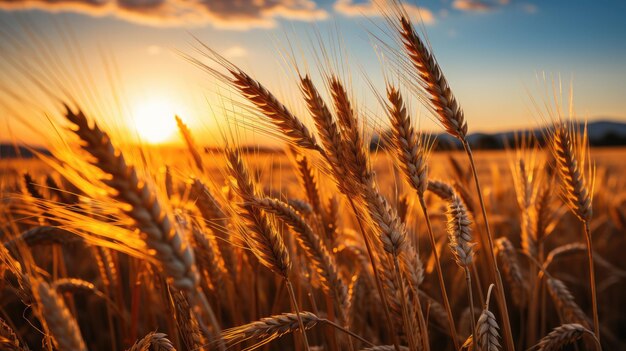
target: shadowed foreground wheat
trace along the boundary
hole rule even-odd
[[[370,85],[388,119],[388,130],[382,131],[358,97],[349,70],[319,64],[319,76],[296,66],[298,94],[290,105],[253,77],[201,43],[196,57],[186,57],[230,92],[221,96],[233,108],[224,110],[230,124],[222,130],[222,148],[207,149],[195,131],[178,116],[174,117],[186,149],[169,158],[154,148],[126,144],[108,125],[107,115],[69,97],[55,99],[73,103],[46,112],[60,139],[49,144],[50,154],[39,153],[41,168],[30,167],[26,161],[11,162],[1,170],[0,235],[0,348],[8,350],[236,350],[372,350],[417,351],[440,350],[512,351],[517,350],[626,349],[626,336],[618,329],[626,323],[623,314],[626,271],[621,255],[626,242],[623,202],[611,197],[624,194],[623,168],[596,167],[592,162],[585,128],[566,118],[554,115],[543,136],[525,137],[510,146],[508,166],[494,154],[473,153],[468,139],[468,121],[433,53],[397,1],[380,1],[397,46],[387,45],[391,55],[383,70],[399,74],[387,76],[383,87]],[[466,158],[433,152],[437,140],[417,128],[411,104],[424,104],[447,133],[457,138]],[[285,152],[267,155],[247,143],[241,126],[278,138],[286,144]],[[385,147],[374,152],[368,147],[374,133]],[[45,74],[40,78],[29,76],[47,94]],[[319,62],[334,62],[322,48]],[[577,270],[582,266],[590,267],[588,277]],[[615,306],[602,305],[611,298]]]

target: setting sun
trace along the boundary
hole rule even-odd
[[[133,112],[134,127],[139,137],[144,141],[153,144],[159,144],[169,141],[176,133],[177,129],[174,116],[183,112],[172,103],[172,101],[164,99],[155,99],[157,98],[141,102],[136,105]]]

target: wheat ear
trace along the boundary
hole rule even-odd
[[[244,97],[254,105],[285,135],[298,146],[309,149],[319,150],[320,146],[318,145],[315,137],[304,124],[283,105],[273,94],[257,81],[252,78],[243,71],[236,69],[228,70],[233,78],[232,83],[240,92]]]
[[[576,303],[572,294],[564,283],[560,280],[551,277],[547,277],[546,284],[549,292],[559,313],[563,318],[566,323],[578,323],[588,328],[592,327],[589,324],[587,316]]]
[[[555,328],[547,335],[541,339],[537,345],[537,351],[556,351],[560,350],[565,346],[573,343],[583,338],[586,333],[593,338],[595,345],[597,351],[601,350],[599,342],[593,332],[581,325],[573,323],[575,324],[565,324]]]
[[[184,123],[180,117],[176,115],[175,119],[180,132],[187,146],[188,150],[191,154],[196,166],[200,171],[200,172],[204,172],[204,167],[203,163],[202,158],[199,152],[192,134],[188,126]]]
[[[337,123],[334,120],[329,108],[321,97],[316,87],[308,75],[300,78],[300,88],[305,101],[316,126],[317,131],[322,143],[324,150],[323,154],[329,163],[334,173],[337,173],[339,180],[345,176],[347,171],[344,166],[341,158],[343,153],[341,137]]]
[[[346,164],[344,154],[350,150],[354,150],[352,146],[345,148],[346,142],[342,137],[339,127],[335,121],[328,107],[325,103],[308,75],[300,79],[301,91],[316,125],[318,132],[321,137],[324,148],[321,152],[331,170],[339,190],[346,195],[357,222],[365,243],[375,279],[377,289],[382,301],[385,317],[389,331],[393,337],[393,341],[396,351],[400,351],[396,333],[392,332],[393,324],[389,310],[387,299],[384,293],[381,276],[376,265],[373,246],[366,232],[359,212],[353,198],[359,197],[358,188],[351,176],[350,169]],[[335,95],[344,93],[338,90]],[[345,105],[342,110],[346,110]]]
[[[506,237],[502,237],[495,240],[496,255],[500,262],[502,267],[503,273],[510,286],[512,291],[513,301],[518,307],[522,307],[525,304],[528,294],[527,288],[525,282],[517,257],[517,253],[511,242]]]
[[[453,187],[446,183],[442,181],[434,180],[429,180],[428,183],[427,189],[431,192],[438,196],[441,200],[448,200],[454,196],[455,192]]]
[[[190,350],[202,350],[202,345],[208,344],[207,343],[206,339],[200,330],[199,323],[194,317],[187,297],[181,292],[171,292],[172,302],[175,312],[176,319],[180,334],[187,349]]]
[[[286,313],[269,317],[263,318],[258,321],[228,329],[222,331],[222,337],[228,346],[236,345],[249,340],[253,340],[254,344],[245,350],[254,350],[270,342],[287,334],[300,330],[301,326],[307,330],[311,329],[322,320],[312,313],[304,311],[299,314],[299,318],[293,313]],[[298,321],[302,320],[302,324]]]
[[[476,324],[475,337],[476,343],[481,351],[498,351],[500,348],[498,328],[499,329],[495,316],[489,309],[489,302],[493,284],[489,288],[485,304],[482,312]]]
[[[33,281],[31,278],[33,293],[38,303],[37,307],[41,318],[45,323],[50,333],[53,342],[56,348],[60,350],[86,351],[87,349],[83,339],[77,322],[68,309],[63,300],[50,285],[43,281]]]
[[[405,107],[402,96],[398,90],[389,84],[387,90],[387,97],[389,102],[388,111],[393,131],[393,140],[395,145],[396,153],[399,163],[408,182],[416,191],[426,220],[429,233],[429,237],[434,257],[436,271],[439,281],[440,289],[445,308],[448,315],[448,327],[456,349],[458,349],[458,344],[456,331],[448,298],[442,271],[436,247],[436,243],[424,197],[429,184],[428,177],[428,160],[431,147],[427,139],[422,135],[415,132],[410,118]]]
[[[292,284],[289,278],[289,273],[292,263],[286,247],[274,224],[267,215],[258,208],[251,204],[257,196],[262,196],[249,174],[248,169],[241,157],[239,150],[227,149],[226,154],[228,166],[235,190],[244,202],[239,208],[239,214],[247,223],[248,231],[243,231],[244,238],[252,252],[262,264],[283,278],[299,323],[306,351],[309,351],[309,346],[303,322],[300,317],[299,309]]]
[[[466,208],[461,199],[455,194],[448,202],[448,209],[446,213],[447,219],[447,226],[449,246],[452,252],[457,265],[464,270],[468,290],[468,294],[470,313],[470,318],[472,330],[476,330],[475,325],[474,303],[470,268],[473,262],[474,246],[470,228],[471,222]]]
[[[95,158],[95,165],[103,171],[112,177],[102,181],[116,191],[110,195],[116,199],[130,205],[131,209],[123,211],[136,222],[138,228],[143,235],[143,239],[147,245],[154,253],[154,257],[161,263],[161,267],[177,288],[190,291],[195,289],[198,279],[194,263],[193,251],[176,227],[168,212],[155,195],[155,191],[150,187],[149,183],[141,179],[134,168],[127,164],[123,154],[114,147],[107,133],[101,130],[94,122],[92,127],[82,112],[74,113],[67,107],[66,118],[75,125],[75,132],[83,142],[82,148]]]
[[[455,98],[448,84],[446,79],[435,58],[431,53],[428,48],[415,31],[409,19],[404,16],[400,16],[400,32],[405,49],[418,74],[420,84],[427,93],[430,101],[432,103],[440,123],[441,123],[448,133],[456,137],[461,140],[465,139],[467,132],[467,124],[462,110]]]
[[[298,213],[290,206],[278,200],[269,198],[255,199],[253,203],[256,207],[260,208],[267,212],[274,214],[297,233],[297,239],[317,272],[324,291],[335,300],[342,325],[349,326],[348,313],[350,307],[347,292],[347,287],[344,281],[340,278],[334,258],[329,253],[326,247],[321,239]]]
[[[298,174],[303,187],[306,192],[307,198],[314,212],[320,214],[323,212],[322,204],[319,192],[318,183],[311,164],[309,158],[302,154],[298,154],[295,161],[297,166]]]
[[[552,148],[557,170],[561,181],[561,193],[564,200],[570,209],[584,224],[585,234],[587,245],[589,276],[593,314],[593,328],[598,340],[600,340],[600,330],[597,300],[597,291],[593,255],[593,249],[590,225],[592,214],[592,195],[594,179],[593,169],[589,164],[589,152],[587,142],[586,126],[582,137],[574,126],[572,122],[561,122],[554,126],[552,136]],[[585,166],[589,167],[588,172],[588,179],[584,178]],[[587,180],[592,184],[590,188]]]
[[[244,238],[252,252],[264,266],[271,270],[282,277],[287,279],[291,264],[291,260],[286,247],[274,224],[266,214],[251,204],[260,192],[249,173],[246,165],[239,151],[234,149],[230,149],[226,151],[227,161],[233,188],[245,203],[239,205],[239,214],[245,221],[248,230],[242,231]]]
[[[151,332],[141,339],[139,340],[130,348],[126,351],[147,351],[151,349],[163,351],[176,351],[171,341],[168,339],[166,334],[162,333]]]
[[[204,220],[206,224],[217,238],[216,243],[228,271],[231,275],[236,273],[236,261],[231,244],[231,239],[228,230],[228,223],[227,216],[220,204],[208,188],[201,180],[197,178],[193,180],[190,191],[190,197],[195,200],[195,205]]]
[[[467,137],[467,124],[462,110],[450,88],[444,75],[433,54],[418,35],[405,13],[398,4],[398,17],[400,23],[398,29],[405,49],[418,74],[418,81],[431,104],[431,108],[436,112],[436,116],[446,131],[451,135],[460,140],[469,159],[476,188],[479,198],[484,222],[486,229],[486,238],[481,238],[481,243],[488,253],[487,259],[491,274],[496,284],[497,300],[501,314],[507,350],[514,351],[513,339],[502,281],[497,265],[493,245],[493,238],[489,224],[487,214],[474,159]]]

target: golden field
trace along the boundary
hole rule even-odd
[[[2,92],[27,106],[11,110],[15,119],[34,130],[50,153],[37,153],[37,159],[0,159],[0,350],[86,351],[91,350],[371,350],[417,351],[452,350],[497,351],[626,350],[626,262],[622,256],[626,246],[626,149],[590,149],[586,126],[562,102],[562,87],[555,83],[553,102],[537,103],[537,120],[542,121],[540,141],[521,132],[506,151],[471,150],[472,118],[465,115],[431,49],[398,1],[390,1],[382,10],[391,44],[382,48],[384,81],[379,87],[367,79],[356,88],[338,53],[320,47],[316,73],[310,73],[307,63],[293,60],[294,89],[288,105],[259,81],[199,41],[193,55],[181,55],[216,83],[224,122],[211,141],[176,115],[170,131],[149,117],[162,106],[153,104],[134,134],[123,130],[130,120],[123,108],[95,98],[82,67],[74,67],[84,79],[62,81],[69,75],[56,60],[48,67],[38,55],[10,67],[24,76],[33,90]],[[415,104],[461,147],[456,152],[434,152],[436,139],[417,127]],[[171,131],[179,131],[181,147],[150,146],[143,142],[162,140]],[[280,143],[282,152],[267,152],[266,145],[250,144],[246,132]],[[361,88],[372,90],[376,112],[354,97]],[[371,135],[381,136],[387,148],[373,153],[369,150]],[[42,57],[54,57],[43,44]]]
[[[205,314],[200,307],[180,312],[180,298],[154,260],[124,252],[117,240],[106,238],[104,244],[80,227],[95,226],[101,221],[96,210],[81,212],[93,202],[84,194],[75,198],[76,204],[63,204],[69,197],[62,185],[58,189],[51,187],[49,177],[60,185],[63,178],[40,160],[5,160],[1,163],[3,186],[3,216],[10,220],[3,231],[6,253],[19,260],[22,269],[38,267],[33,274],[50,283],[75,324],[89,349],[125,349],[143,335],[155,332],[166,334],[172,346],[180,350],[217,349],[212,321],[201,330],[196,320]],[[164,201],[179,215],[184,212],[195,229],[201,228],[206,241],[200,246],[189,236],[201,275],[200,285],[225,336],[232,328],[291,310],[287,293],[274,273],[263,267],[247,249],[235,208],[241,202],[232,198],[232,185],[226,178],[227,161],[224,154],[202,155],[207,186],[225,209],[226,218],[204,218],[190,179],[200,176],[190,157],[180,157],[186,150],[172,149],[161,162],[167,165],[174,191]],[[476,151],[476,161],[494,238],[507,238],[517,251],[508,253],[517,266],[518,280],[512,280],[504,263],[500,262],[518,350],[532,346],[528,329],[534,325],[536,340],[556,326],[573,318],[564,302],[583,313],[589,326],[591,322],[582,228],[578,219],[568,212],[560,200],[556,188],[550,200],[551,219],[554,226],[543,240],[543,260],[560,251],[549,266],[550,275],[565,283],[573,299],[563,302],[552,296],[531,274],[537,274],[537,269],[524,255],[522,248],[522,221],[512,174],[518,156],[512,151]],[[607,344],[619,346],[624,342],[619,331],[625,321],[622,315],[625,267],[621,255],[624,229],[623,162],[626,150],[618,149],[592,149],[591,155],[597,168],[593,218],[591,225],[596,253],[601,321]],[[349,300],[350,331],[375,344],[383,344],[389,337],[370,271],[361,265],[368,263],[364,247],[359,242],[358,225],[346,199],[340,196],[328,174],[314,170],[319,195],[326,209],[331,198],[336,201],[336,226],[331,237],[320,237],[328,248]],[[396,162],[387,152],[380,151],[371,157],[380,190],[402,217],[424,267],[424,280],[420,287],[420,296],[432,346],[453,348],[449,337],[425,222],[414,192],[403,180]],[[243,156],[263,193],[287,203],[307,205],[297,213],[316,229],[323,218],[313,212],[293,157],[282,154],[258,154],[253,151]],[[333,299],[327,295],[312,259],[297,241],[298,233],[278,221],[277,228],[293,260],[291,273],[299,308],[336,322]],[[428,193],[426,197],[459,341],[471,334],[465,279],[447,246],[446,202]],[[6,269],[3,293],[3,309],[8,325],[19,335],[20,345],[41,345],[47,339],[33,327],[37,324],[35,311],[26,307],[29,300],[19,293],[24,289]],[[429,176],[472,191],[468,176],[457,173],[452,158],[464,169],[469,166],[462,152],[436,152],[431,156]],[[351,342],[355,348],[366,348],[366,343],[320,323],[308,331],[308,343],[322,347],[346,347],[332,344]],[[297,330],[297,321],[291,320],[285,325],[275,325],[280,331],[275,335],[269,330],[278,320],[256,332],[236,337],[230,347],[242,349]],[[480,312],[488,284],[478,267],[474,288],[476,313]],[[528,311],[534,284],[540,284],[537,320],[530,325]],[[301,343],[288,334],[269,344],[268,348],[302,348]],[[151,170],[157,191],[166,193],[165,168],[154,166]],[[57,221],[54,212],[57,206],[75,206],[77,214]],[[230,246],[234,271],[228,270],[220,250]],[[43,199],[34,201],[24,181],[25,171],[32,177],[32,191]],[[542,152],[537,152],[536,173],[545,171]],[[108,225],[121,225],[132,231],[133,225],[116,223],[118,215],[105,211],[113,217]],[[477,199],[472,195],[471,218],[477,216]],[[218,229],[210,223],[225,220],[226,228]],[[227,246],[218,245],[218,240],[228,240]],[[482,248],[475,248],[476,256],[481,257]],[[213,245],[211,252],[204,252],[206,245]],[[480,235],[481,227],[476,227],[474,235]],[[32,234],[37,228],[50,230]]]

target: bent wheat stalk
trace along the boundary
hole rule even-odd
[[[55,347],[61,350],[65,350],[88,351],[83,339],[77,322],[68,309],[63,300],[50,285],[43,281],[36,279],[31,281],[33,293],[38,303],[37,309],[39,313],[39,317],[45,324],[49,332]]]
[[[171,341],[168,339],[166,334],[162,333],[151,332],[143,338],[139,340],[129,349],[126,351],[148,351],[152,346],[155,350],[172,351],[176,351]]]
[[[283,278],[299,323],[305,349],[309,351],[309,346],[304,325],[301,318],[297,301],[289,275],[292,263],[289,253],[274,224],[265,212],[253,205],[255,198],[262,195],[251,177],[238,149],[227,148],[226,153],[227,163],[234,189],[244,202],[239,207],[239,214],[246,222],[247,230],[242,230],[242,235],[251,251],[264,266]]]
[[[468,293],[470,313],[470,318],[472,330],[476,330],[474,318],[474,302],[472,289],[471,274],[469,268],[472,264],[474,252],[471,231],[470,227],[471,223],[465,206],[456,194],[450,200],[448,204],[447,219],[447,227],[449,242],[449,246],[453,254],[457,265],[464,270],[468,289]]]
[[[130,209],[123,211],[135,221],[138,228],[143,234],[143,239],[148,247],[154,252],[154,257],[161,263],[161,267],[177,288],[192,292],[197,285],[198,277],[194,262],[193,251],[179,231],[166,209],[155,195],[148,182],[142,180],[132,166],[127,165],[124,155],[114,147],[107,133],[101,130],[96,123],[91,126],[82,111],[75,113],[67,107],[66,118],[76,126],[75,132],[83,142],[82,148],[96,159],[95,165],[103,171],[112,177],[102,181],[116,191],[111,193],[111,197],[130,205]]]
[[[397,27],[406,52],[417,71],[417,77],[423,93],[428,100],[440,123],[449,134],[460,140],[469,159],[472,172],[481,207],[483,220],[486,228],[487,240],[481,239],[481,243],[487,254],[487,260],[492,278],[495,280],[498,306],[502,316],[504,333],[507,350],[511,351],[515,350],[513,338],[502,280],[498,269],[493,246],[493,237],[489,224],[485,205],[472,151],[467,138],[468,127],[462,110],[450,88],[444,75],[435,58],[425,43],[421,40],[400,4],[397,12],[399,23]]]
[[[585,236],[587,245],[589,276],[593,314],[593,326],[596,337],[600,342],[600,329],[598,313],[597,295],[590,224],[592,213],[592,198],[594,178],[593,168],[590,164],[586,127],[582,136],[572,122],[561,122],[554,126],[552,134],[552,148],[557,170],[561,180],[561,193],[564,200],[570,209],[580,220],[584,225]],[[587,171],[590,184],[585,177],[585,171]]]
[[[416,190],[423,213],[426,219],[430,242],[434,258],[435,266],[443,302],[447,314],[449,330],[455,349],[459,348],[458,339],[441,267],[436,242],[424,196],[429,185],[428,176],[428,158],[430,150],[430,146],[427,139],[415,132],[400,93],[397,89],[390,85],[387,88],[387,96],[389,101],[388,112],[393,130],[393,139],[399,163],[409,184]]]
[[[360,214],[353,198],[357,196],[354,192],[356,188],[350,178],[349,170],[343,161],[343,141],[337,124],[334,120],[332,114],[308,75],[300,78],[300,86],[304,99],[313,118],[324,147],[320,152],[330,168],[339,189],[348,199],[352,211],[356,218],[359,229],[363,237],[374,276],[378,293],[381,299],[388,329],[393,339],[393,344],[396,351],[400,351],[397,335],[393,330],[393,323],[389,309],[389,305],[386,294],[384,292],[381,275],[376,264],[376,259],[370,238],[365,230]]]
[[[537,346],[537,351],[556,351],[560,350],[565,346],[583,338],[586,333],[593,339],[596,351],[600,351],[601,347],[599,341],[593,332],[579,324],[572,323],[574,324],[565,324],[555,328],[547,335],[541,339]]]

